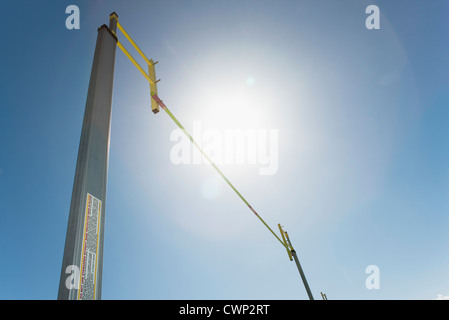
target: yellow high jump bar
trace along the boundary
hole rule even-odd
[[[190,135],[157,95],[157,90],[156,83],[161,80],[155,80],[155,76],[154,65],[158,63],[151,60],[149,60],[143,53],[124,29],[118,22],[118,18],[115,14],[111,14],[110,19],[116,19],[117,23],[117,26],[133,46],[141,55],[148,64],[149,68],[149,74],[147,74],[139,64],[117,39],[117,45],[125,54],[150,83],[152,110],[156,114],[159,110],[159,106],[161,106],[171,118],[205,157],[213,167],[240,198],[275,237],[287,250],[287,252],[290,252],[289,246],[284,237],[284,235],[281,231],[281,235],[284,239],[284,241],[279,238],[278,236],[252,207],[248,202],[233,185],[225,176],[212,160],[207,156],[191,135]],[[154,107],[155,104],[158,108]]]

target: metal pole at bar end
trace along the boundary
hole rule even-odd
[[[117,21],[118,17],[118,16],[116,12],[115,11],[111,13],[110,16],[110,21],[112,19],[116,19]]]

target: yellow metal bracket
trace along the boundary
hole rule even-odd
[[[284,245],[286,248],[290,261],[292,261],[293,260],[291,252],[291,250],[294,250],[292,246],[290,245],[290,241],[287,242],[287,240],[289,240],[287,232],[283,231],[283,230],[280,224],[278,224],[278,225],[281,235]]]
[[[159,62],[155,62],[151,59],[148,59],[142,51],[133,40],[118,21],[118,16],[114,13],[110,15],[110,20],[115,19],[117,23],[117,27],[145,61],[147,63],[149,72],[148,71],[148,75],[144,70],[139,64],[125,48],[120,41],[117,40],[117,45],[125,54],[136,67],[144,76],[150,83],[150,87],[151,97],[155,94],[157,95],[157,84],[160,80],[156,80],[155,65]],[[150,99],[151,103],[152,112],[155,114],[159,112],[159,106],[154,99]]]

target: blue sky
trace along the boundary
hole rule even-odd
[[[117,11],[119,20],[149,58],[160,62],[156,67],[159,95],[190,132],[195,120],[210,128],[278,129],[278,169],[275,175],[258,175],[258,165],[223,165],[222,170],[274,231],[280,222],[289,233],[316,299],[323,291],[329,299],[435,299],[438,295],[449,296],[449,172],[448,121],[449,83],[447,1],[329,1],[147,1],[1,1],[3,40],[1,54],[0,121],[0,299],[56,299],[74,175],[88,85],[98,27],[108,22],[110,12]],[[294,263],[289,261],[284,248],[208,165],[174,165],[170,160],[170,133],[177,127],[164,112],[155,115],[150,111],[148,83],[119,49],[116,56],[106,213],[102,299],[308,299]],[[365,8],[372,3],[380,7],[380,30],[367,30]],[[80,30],[67,30],[65,8],[73,3],[80,7]],[[380,288],[367,290],[365,268],[374,264],[380,269]],[[203,193],[211,185],[217,192]]]

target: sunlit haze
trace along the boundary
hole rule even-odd
[[[156,66],[159,97],[247,201],[276,233],[279,222],[289,234],[316,300],[322,291],[330,299],[435,299],[449,296],[449,234],[449,158],[447,121],[449,114],[448,1],[315,0],[311,1],[86,1],[71,2],[39,1],[1,2],[4,45],[2,52],[0,127],[0,226],[2,257],[0,284],[0,299],[56,299],[81,132],[98,27],[109,22],[109,14],[115,11],[122,25]],[[195,148],[163,109],[157,115],[151,112],[149,83],[118,48],[115,63],[105,221],[102,299],[308,299],[294,262],[290,261],[283,246]],[[65,8],[72,3],[80,9],[80,29],[67,29]],[[367,6],[376,4],[380,11],[380,29],[367,28]],[[380,288],[369,288],[367,270],[380,270]],[[145,62],[118,31],[118,38],[146,70]]]

